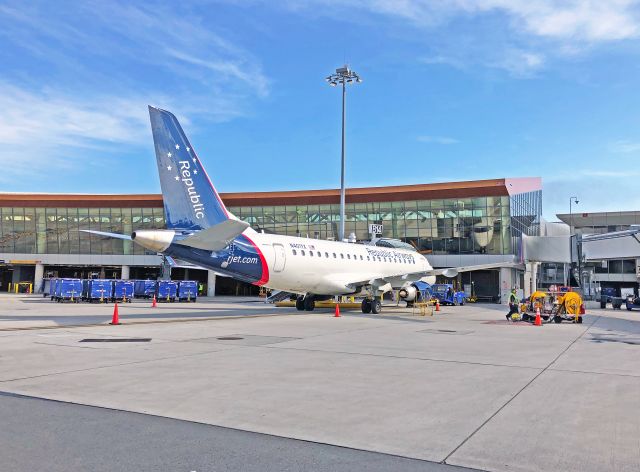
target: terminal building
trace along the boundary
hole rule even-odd
[[[370,239],[369,224],[383,224],[382,237],[397,238],[410,244],[427,257],[434,268],[504,262],[522,262],[522,236],[540,236],[543,186],[540,178],[503,178],[499,179],[383,187],[347,189],[345,235],[354,235],[358,241]],[[164,228],[163,198],[159,194],[129,195],[42,194],[0,193],[0,290],[7,290],[10,283],[33,282],[35,292],[41,288],[43,277],[157,278],[161,270],[162,258],[129,241],[96,236],[79,230],[86,229],[127,234],[140,229]],[[339,221],[339,190],[311,190],[220,194],[227,208],[258,231],[321,239],[336,239]],[[469,288],[472,281],[479,298],[497,301],[514,286],[524,287],[524,271],[504,268],[460,274],[456,282]],[[173,279],[196,279],[207,286],[207,294],[244,295],[258,293],[256,287],[221,277],[200,268],[179,265],[172,270]]]

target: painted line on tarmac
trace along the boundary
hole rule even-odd
[[[600,318],[598,315],[595,320],[583,330],[583,332],[578,336],[563,350],[545,367],[508,400],[487,419],[470,434],[455,448],[442,460],[442,464],[446,464],[446,461],[464,445],[481,429],[487,424],[526,389],[545,372],[563,355],[579,340],[583,337]]]
[[[249,315],[221,315],[212,317],[200,318],[175,318],[163,320],[157,320],[129,321],[124,317],[120,317],[121,325],[157,324],[164,323],[195,322],[200,321],[210,321],[230,319],[236,319],[259,318],[267,317],[290,316],[298,315],[296,313],[279,313],[275,314]],[[109,322],[106,321],[101,323],[79,324],[74,324],[50,326],[15,327],[7,328],[0,328],[0,332],[40,330],[75,328],[110,326]]]
[[[0,390],[0,397],[4,396],[12,398],[43,401],[89,408],[94,408],[106,411],[117,412],[122,412],[145,417],[149,417],[165,419],[186,423],[194,424],[234,431],[253,434],[271,438],[288,439],[305,443],[326,446],[336,447],[347,450],[377,454],[385,456],[416,461],[426,464],[443,465],[449,468],[453,471],[478,472],[488,472],[485,470],[440,463],[433,461],[402,455],[382,452],[371,449],[363,449],[332,443],[297,438],[289,436],[282,436],[256,431],[191,420],[188,420],[155,414],[122,409],[118,408],[95,405],[55,399]]]

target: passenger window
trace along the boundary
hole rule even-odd
[[[325,257],[328,258],[329,258],[329,253],[327,252],[325,252]]]
[[[293,255],[296,255],[297,253],[295,249],[292,250]]]
[[[347,255],[347,259],[351,259],[351,257],[348,253]]]
[[[310,250],[309,253],[309,254],[312,258],[313,254],[313,251]]]
[[[303,250],[301,250],[301,255],[304,256],[305,255],[305,251]]]
[[[318,257],[321,257],[322,255],[320,251],[318,251],[317,254]]]
[[[341,259],[344,259],[344,254],[342,253],[340,253]]]
[[[361,254],[360,256],[360,260],[363,260],[363,256]]]
[[[337,258],[336,253],[333,253],[333,258]]]
[[[367,261],[370,261],[370,256],[367,256]]]

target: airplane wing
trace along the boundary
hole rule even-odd
[[[241,220],[229,219],[220,223],[198,232],[178,242],[179,244],[199,249],[214,251],[221,250],[251,225]]]
[[[436,269],[424,271],[388,276],[366,280],[353,281],[345,284],[348,287],[354,289],[359,286],[366,285],[371,285],[375,287],[381,287],[390,283],[392,287],[399,287],[405,283],[419,280],[424,277],[440,275],[450,278],[457,276],[459,272],[464,272],[478,270],[483,270],[499,268],[523,268],[522,264],[510,262],[503,262],[501,263],[494,263]]]
[[[456,277],[458,273],[479,270],[483,270],[501,268],[523,268],[522,264],[510,262],[504,262],[502,263],[496,263],[482,264],[467,266],[452,267],[450,268],[434,269],[422,272],[423,275],[421,277],[433,275],[442,275],[448,278]],[[420,274],[422,273],[415,273],[413,274],[408,274],[409,277]]]

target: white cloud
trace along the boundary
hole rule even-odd
[[[640,151],[640,142],[636,141],[624,140],[619,140],[610,144],[609,148],[612,152],[617,153],[635,153]]]
[[[356,8],[379,14],[407,19],[419,25],[434,25],[461,15],[473,15],[494,12],[506,14],[512,21],[512,28],[517,31],[525,30],[535,35],[544,37],[592,41],[604,41],[634,38],[640,34],[639,23],[638,0],[371,0],[306,0],[307,4],[323,3],[328,6],[338,6]]]
[[[446,145],[455,144],[459,143],[458,140],[450,137],[438,136],[423,135],[417,137],[418,142],[431,143]]]
[[[186,126],[190,117],[200,116],[212,121],[224,121],[247,114],[249,100],[268,97],[270,84],[259,61],[243,48],[225,39],[209,25],[205,25],[178,4],[146,6],[117,1],[80,3],[73,9],[59,8],[53,4],[23,5],[9,1],[0,6],[0,37],[4,50],[22,55],[24,60],[5,63],[0,89],[0,158],[3,169],[0,181],[10,183],[15,176],[51,173],[81,163],[95,163],[96,156],[134,149],[151,149],[147,105],[155,105],[175,111]],[[20,69],[21,64],[37,64],[38,74]],[[92,159],[87,159],[87,149],[91,149]]]
[[[422,40],[432,53],[421,59],[424,63],[445,64],[462,69],[470,69],[477,65],[502,69],[517,77],[527,77],[544,66],[548,58],[573,55],[587,50],[596,44],[640,38],[640,0],[298,0],[287,4],[294,4],[297,11],[307,8],[317,14],[329,14],[341,20],[359,22],[363,12],[386,19],[385,26],[391,24],[390,20],[411,25],[424,34],[413,36]],[[471,20],[485,27],[476,31],[468,26]],[[452,29],[446,33],[447,41],[442,41],[440,34],[448,27]],[[358,13],[349,15],[349,11]]]

